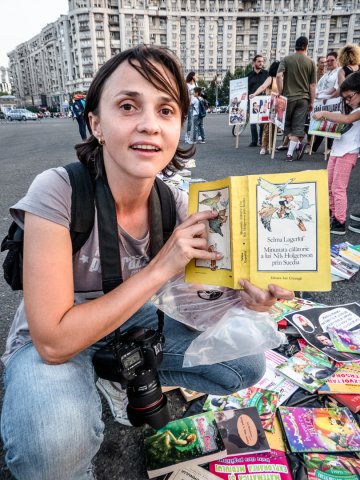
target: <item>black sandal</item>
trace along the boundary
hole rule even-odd
[[[288,146],[283,145],[279,145],[281,146],[276,147],[276,151],[283,151],[288,150]]]

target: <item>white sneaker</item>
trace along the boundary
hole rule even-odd
[[[260,153],[260,155],[264,155],[267,154],[267,150],[265,148],[261,148]]]
[[[120,384],[116,382],[111,382],[102,378],[98,378],[96,385],[99,390],[104,396],[108,403],[115,420],[119,423],[126,426],[132,426],[128,418],[127,413],[128,398],[127,397],[126,390],[122,388]]]

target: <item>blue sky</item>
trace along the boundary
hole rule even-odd
[[[19,44],[30,39],[38,33],[47,24],[54,21],[62,14],[68,14],[68,0],[1,0],[1,7],[0,48],[0,66],[8,66],[8,58],[6,54],[12,50]]]

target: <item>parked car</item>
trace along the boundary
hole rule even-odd
[[[18,121],[25,120],[23,121],[30,120],[37,120],[38,118],[37,114],[25,109],[11,109],[13,110],[9,110],[6,114],[6,118],[10,121],[15,120],[20,120]]]

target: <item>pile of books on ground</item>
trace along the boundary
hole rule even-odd
[[[196,398],[200,413],[171,422],[159,431],[147,430],[144,439],[148,474],[150,478],[157,478],[173,480],[204,480],[208,479],[245,480],[296,480],[309,479],[338,480],[342,479],[355,480],[360,478],[360,432],[358,411],[360,413],[360,304],[354,303],[330,307],[296,297],[292,302],[277,302],[272,313],[275,322],[286,322],[286,328],[292,327],[297,333],[292,339],[293,355],[285,357],[276,351],[266,351],[266,371],[262,379],[254,386],[225,396],[209,395],[182,389],[182,393],[188,402]],[[293,463],[295,456],[302,471],[294,473]]]
[[[348,280],[354,276],[358,272],[360,265],[360,245],[353,245],[348,242],[345,242],[337,244],[331,246],[330,254],[331,262],[331,268],[332,282],[340,281],[344,280]]]
[[[175,186],[180,190],[184,191],[189,194],[189,187],[191,183],[201,183],[206,181],[205,179],[192,177],[192,169],[196,167],[196,163],[195,159],[190,159],[185,162],[185,167],[181,170],[170,177],[168,177],[162,174],[157,175],[166,183],[171,184]]]

